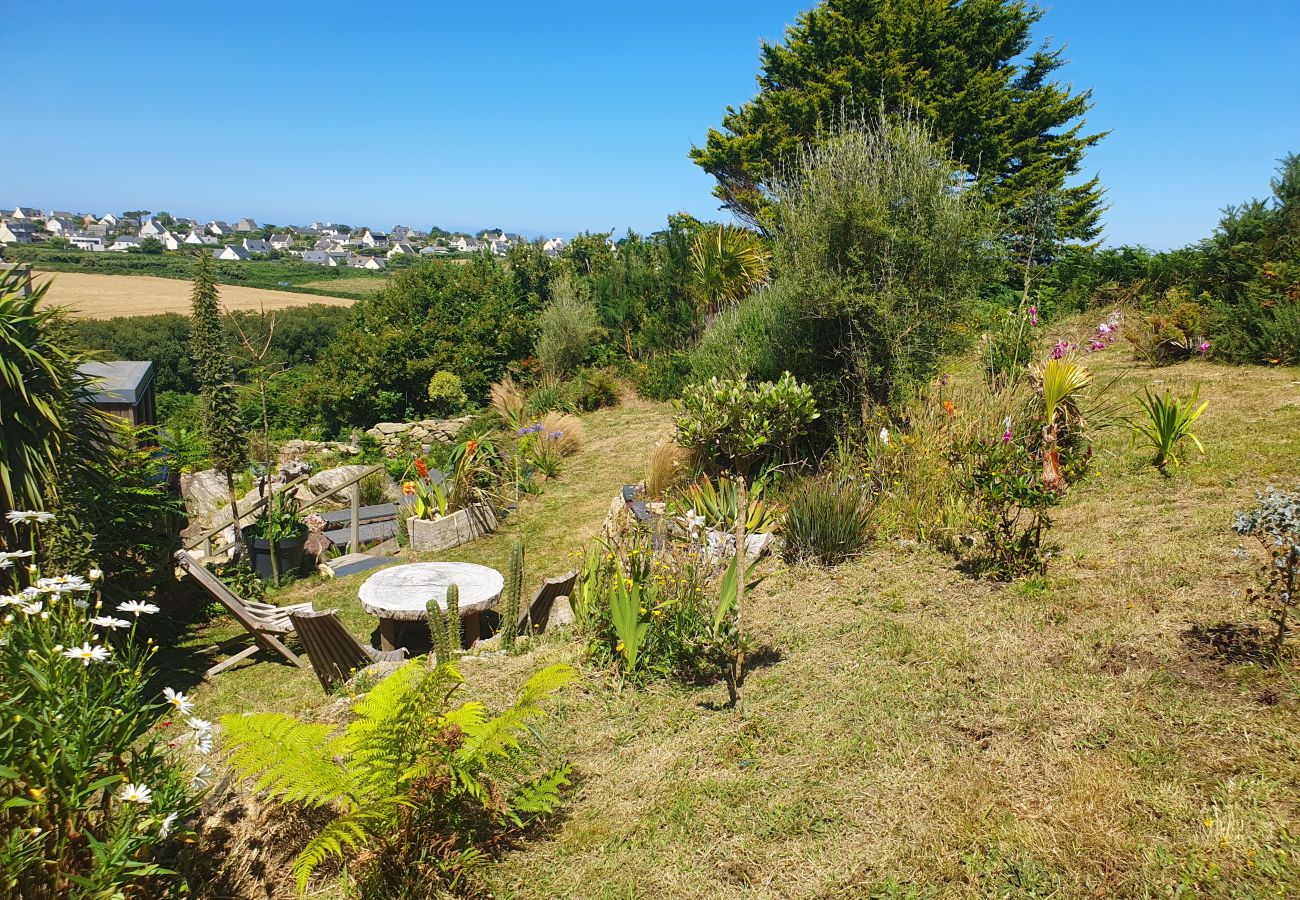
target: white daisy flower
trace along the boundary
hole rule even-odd
[[[130,622],[126,620],[110,616],[96,616],[89,620],[91,624],[115,630],[130,627]]]
[[[164,817],[161,823],[159,835],[162,839],[169,836],[172,830],[173,825],[178,816],[177,812],[173,812]]]
[[[101,645],[91,645],[86,642],[80,647],[71,647],[62,651],[62,656],[76,660],[81,660],[84,666],[89,666],[92,661],[106,661],[110,654],[109,649]]]
[[[78,599],[73,601],[73,606],[79,610],[85,610],[89,608],[90,604],[88,600],[84,599]]]
[[[87,574],[87,576],[91,582],[97,581],[103,578],[103,571],[97,568],[91,568]]]
[[[212,774],[212,769],[205,764],[199,766],[195,771],[192,777],[191,783],[193,787],[206,787]]]
[[[36,587],[44,592],[57,593],[90,590],[91,586],[82,576],[67,575],[42,578],[37,581]]]
[[[28,615],[35,615],[39,614],[43,611],[44,605],[42,601],[38,601],[22,607],[22,611]]]
[[[14,564],[8,559],[0,556],[0,570],[11,568]]]
[[[194,707],[192,702],[186,695],[167,686],[164,690],[164,695],[168,703],[172,705],[182,714],[188,714]]]
[[[17,559],[32,557],[34,554],[32,550],[19,550],[17,551],[12,551],[0,552],[0,559],[14,560]]]
[[[879,438],[882,445],[888,445],[890,437],[888,429],[886,427],[882,427],[879,433]]]
[[[187,724],[193,731],[204,733],[211,732],[215,726],[213,722],[197,717],[192,717],[187,720]]]
[[[53,520],[55,516],[51,513],[42,511],[26,511],[14,510],[6,513],[6,519],[11,524],[45,524]]]
[[[0,595],[0,608],[11,606],[18,606],[25,605],[26,599],[18,595]]]
[[[124,802],[132,802],[144,805],[150,804],[152,797],[152,793],[150,788],[143,784],[139,785],[133,783],[129,783],[122,788],[118,795],[118,799]]]
[[[159,612],[160,608],[154,604],[140,601],[133,600],[124,602],[118,605],[118,610],[122,612],[129,613],[138,616],[141,614],[154,614]]]
[[[195,751],[205,755],[211,753],[213,748],[213,737],[211,733],[201,732],[194,732],[192,735],[192,743]]]

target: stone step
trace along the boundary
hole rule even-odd
[[[359,521],[363,524],[372,521],[395,518],[398,511],[397,505],[389,503],[361,507],[359,511]],[[319,514],[329,525],[348,525],[351,520],[351,513],[349,509],[342,509]]]
[[[362,553],[354,553],[337,557],[322,564],[325,569],[334,577],[342,577],[373,569],[395,561],[395,557],[373,555]]]
[[[387,519],[360,525],[358,531],[361,543],[366,544],[383,541],[393,538],[397,535],[397,522],[393,519]],[[328,538],[336,545],[347,545],[351,538],[351,529],[349,524],[344,527],[328,530],[323,533]]]

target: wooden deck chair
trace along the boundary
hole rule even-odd
[[[379,651],[363,644],[347,630],[338,617],[338,610],[318,611],[303,610],[290,612],[290,619],[309,658],[313,669],[327,694],[331,693],[340,685],[346,682],[358,671],[380,662],[400,662],[408,656],[405,648],[388,651]]]
[[[296,666],[306,668],[306,663],[286,646],[279,638],[294,630],[289,618],[290,612],[311,610],[311,603],[281,607],[255,601],[246,601],[236,595],[200,562],[185,551],[178,551],[175,556],[177,564],[194,578],[205,590],[234,616],[254,640],[253,644],[207,670],[203,676],[211,677],[261,651],[277,654]],[[244,638],[218,645],[221,649]]]
[[[531,603],[521,614],[518,622],[517,633],[522,635],[543,632],[548,622],[554,601],[560,597],[567,597],[572,591],[578,575],[577,571],[572,571],[567,574],[546,580],[538,591]]]

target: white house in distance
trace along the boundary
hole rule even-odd
[[[245,261],[249,259],[250,255],[243,247],[234,245],[229,245],[212,251],[214,260],[231,261]]]
[[[461,236],[456,238],[451,241],[450,245],[452,249],[462,252],[473,252],[480,249],[480,243],[474,239]]]
[[[286,251],[292,248],[293,244],[293,235],[286,233],[281,233],[277,234],[272,234],[269,240],[270,246],[276,250]]]
[[[165,228],[154,219],[150,219],[142,224],[139,231],[140,237],[154,237],[161,240],[167,229]]]
[[[133,248],[140,248],[142,240],[139,236],[127,234],[122,234],[117,237],[114,242],[109,248],[110,251],[117,252],[126,252]]]
[[[165,249],[170,250],[178,250],[185,246],[184,239],[175,235],[169,231],[165,231],[160,239]]]
[[[386,266],[386,262],[383,258],[377,257],[354,256],[350,262],[352,267],[374,271],[383,270]]]
[[[206,227],[209,234],[216,236],[228,236],[234,234],[235,229],[224,221],[217,220],[208,223]]]
[[[217,238],[202,233],[192,228],[191,231],[184,237],[183,242],[188,245],[216,245],[218,242]]]
[[[82,232],[74,232],[66,236],[72,246],[80,250],[94,252],[102,252],[107,249],[104,240],[102,236],[89,234]]]
[[[386,245],[386,236],[382,234],[374,234],[368,227],[357,240],[358,245],[370,248]]]
[[[389,259],[403,255],[416,255],[417,252],[413,246],[405,241],[398,241],[392,244],[386,255]]]
[[[543,250],[546,255],[552,257],[558,257],[567,245],[567,241],[561,238],[553,238],[543,242]]]
[[[45,220],[44,226],[45,230],[55,235],[66,237],[76,230],[74,222],[69,218],[61,216],[52,216]]]
[[[43,220],[45,217],[43,213],[40,209],[32,208],[27,208],[19,206],[15,208],[10,217],[14,219],[29,221]]]
[[[268,241],[260,239],[246,239],[242,240],[242,248],[250,254],[269,255],[274,249]]]
[[[109,213],[98,220],[100,224],[110,228],[116,227],[119,222],[119,219],[115,214]]]

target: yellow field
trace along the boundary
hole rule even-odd
[[[186,314],[190,312],[191,283],[185,280],[135,275],[113,275],[62,272],[58,273],[36,273],[34,279],[37,284],[52,282],[46,299],[50,305],[68,308],[75,316],[86,318],[108,318],[116,316],[134,316],[173,312]],[[354,301],[346,298],[218,284],[220,300],[226,309],[250,310],[282,308],[314,304],[349,305]]]

